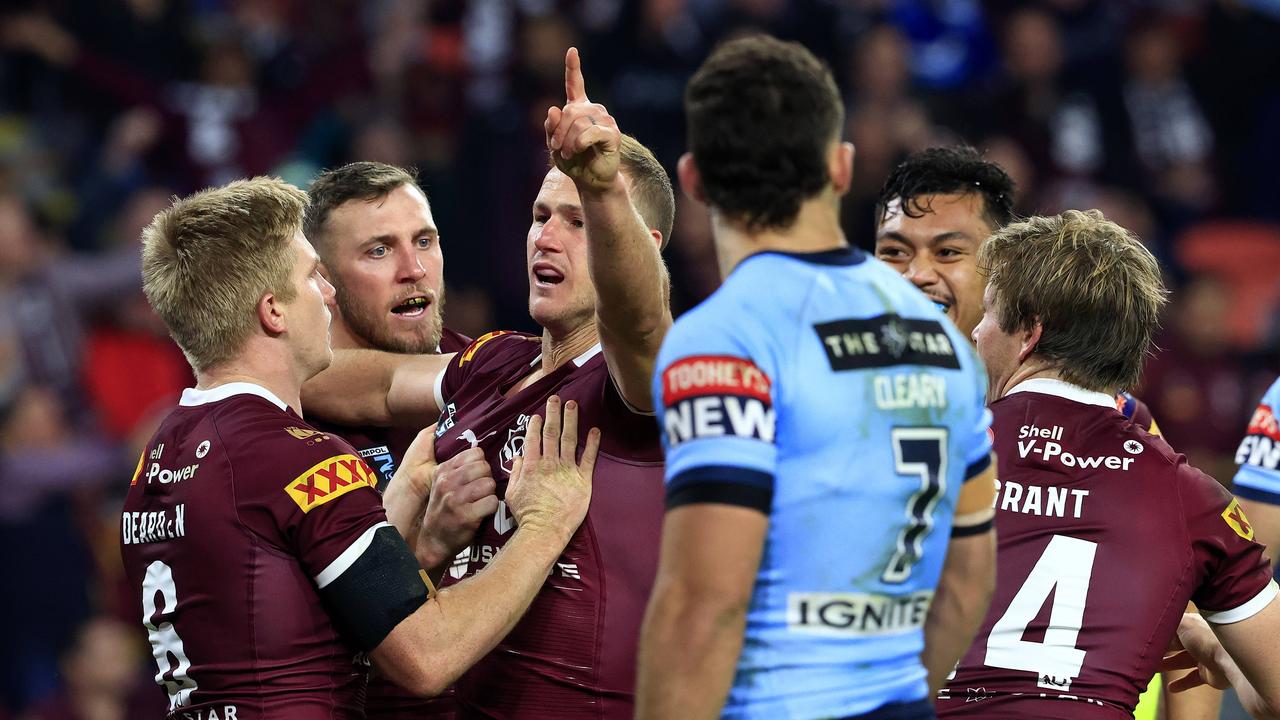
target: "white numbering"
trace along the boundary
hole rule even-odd
[[[914,565],[921,559],[923,552],[923,540],[934,525],[933,516],[938,500],[946,490],[947,454],[947,430],[943,428],[892,428],[891,434],[895,463],[895,470],[899,475],[919,479],[919,488],[909,498],[904,511],[908,522],[898,535],[896,549],[881,576],[884,583],[902,583],[908,578]]]
[[[159,671],[155,677],[156,684],[163,685],[170,698],[170,709],[174,710],[188,704],[191,693],[197,689],[196,682],[188,676],[191,664],[185,653],[182,640],[173,625],[163,618],[176,610],[178,601],[171,568],[164,562],[157,560],[148,565],[143,582],[143,620]],[[161,600],[161,607],[156,607],[157,595]]]
[[[1081,670],[1087,652],[1077,648],[1076,643],[1081,627],[1097,547],[1097,543],[1055,534],[1002,616],[993,626],[987,642],[985,661],[986,666],[1032,672],[1036,674],[1038,688],[1068,691]],[[1043,643],[1022,640],[1028,626],[1039,613],[1051,592],[1053,602]]]

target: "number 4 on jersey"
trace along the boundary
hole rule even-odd
[[[1055,534],[1002,616],[993,626],[988,639],[984,663],[988,666],[1036,673],[1038,687],[1066,692],[1080,672],[1087,652],[1075,647],[1080,630],[1097,547],[1097,543]],[[1026,641],[1022,638],[1052,592],[1054,598],[1043,642]]]

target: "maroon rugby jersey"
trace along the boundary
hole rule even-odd
[[[362,717],[367,667],[343,641],[321,603],[318,588],[338,576],[355,557],[343,553],[386,521],[374,474],[343,439],[314,429],[265,388],[251,383],[231,383],[208,390],[188,390],[146,446],[126,496],[122,521],[122,554],[126,576],[140,601],[139,613],[157,659],[157,680],[170,695],[170,718],[177,720],[256,720],[274,718],[301,720]]]
[[[310,422],[314,427],[340,436],[351,444],[370,467],[378,473],[381,483],[380,488],[384,493],[408,447],[416,436],[418,431],[402,427],[350,426],[336,424],[313,418]],[[461,352],[471,343],[471,339],[447,328],[443,328],[438,350],[442,354]]]
[[[437,383],[437,400],[444,411],[437,429],[436,457],[445,459],[476,444],[484,449],[493,467],[499,499],[503,496],[513,459],[520,454],[529,417],[544,412],[546,399],[553,394],[579,403],[580,446],[591,426],[602,429],[602,443],[594,474],[592,501],[586,518],[557,563],[527,614],[498,647],[461,678],[456,686],[460,717],[513,718],[632,718],[638,632],[656,571],[663,506],[662,453],[654,417],[629,410],[610,378],[599,345],[517,393],[507,393],[540,363],[541,338],[515,333],[494,333],[480,338],[457,357]],[[461,553],[443,580],[447,587],[483,569],[511,535],[514,522],[504,502],[492,520],[482,524],[470,549]]]
[[[1054,380],[1038,379],[1025,382],[991,406],[999,477],[997,500],[998,573],[996,590],[981,630],[938,698],[940,718],[1128,718],[1174,634],[1189,599],[1211,623],[1239,622],[1264,608],[1277,594],[1268,565],[1237,502],[1220,484],[1186,463],[1185,458],[1117,412],[1114,399]]]
[[[405,427],[345,426],[312,420],[313,427],[337,434],[348,441],[371,468],[378,473],[381,481],[379,488],[385,492],[406,451],[419,432]],[[366,703],[367,720],[449,720],[454,717],[454,707],[450,692],[434,698],[419,698],[380,674],[374,673],[369,682]],[[443,354],[460,352],[470,344],[471,339],[448,328],[443,328],[438,351]]]

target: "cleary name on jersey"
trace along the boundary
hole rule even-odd
[[[1238,496],[1262,502],[1280,505],[1280,425],[1275,414],[1280,407],[1280,377],[1267,391],[1248,424],[1247,433],[1238,447],[1235,460],[1240,467],[1234,479],[1234,491]]]
[[[523,619],[497,647],[456,683],[459,717],[514,718],[632,718],[636,652],[640,625],[656,571],[662,512],[661,450],[651,416],[630,410],[612,382],[599,345],[517,392],[511,389],[540,363],[541,338],[515,333],[494,333],[481,337],[459,355],[437,382],[437,401],[444,410],[437,425],[436,457],[443,460],[471,447],[482,447],[490,463],[501,500],[515,459],[522,454],[523,437],[530,417],[542,413],[550,394],[579,403],[580,448],[590,427],[599,427],[602,433],[589,511]],[[513,534],[514,519],[503,501],[495,515],[481,526],[470,548],[461,552],[441,583],[446,587],[482,570]]]
[[[1154,673],[1190,599],[1210,623],[1227,624],[1247,619],[1266,607],[1277,595],[1268,565],[1238,502],[1218,483],[1186,463],[1185,458],[1116,411],[1114,398],[1054,380],[1026,380],[992,405],[999,483],[996,501],[998,550],[997,587],[980,632],[938,698],[939,717],[1080,719],[1087,718],[1131,718],[1138,697]]]
[[[989,466],[988,412],[984,406],[985,376],[970,344],[924,296],[892,270],[855,249],[812,254],[761,253],[744,260],[709,299],[679,319],[664,341],[652,386],[666,451],[666,500],[668,508],[702,502],[737,504],[769,514],[769,529],[746,623],[746,639],[723,716],[735,718],[808,718],[853,716],[898,703],[926,704],[925,670],[920,661],[924,622],[952,532],[953,511],[963,482]]]
[[[208,390],[188,390],[144,450],[126,496],[120,529],[125,573],[140,600],[139,614],[150,639],[157,667],[156,680],[168,693],[173,720],[250,720],[285,716],[302,720],[363,717],[363,693],[368,664],[361,656],[386,634],[379,628],[371,635],[334,619],[335,596],[361,565],[370,546],[380,547],[390,529],[376,488],[378,477],[344,440],[311,427],[264,387],[248,383],[231,383]],[[384,620],[396,623],[417,606],[406,597]]]

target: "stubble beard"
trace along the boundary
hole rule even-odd
[[[437,352],[442,334],[442,313],[444,302],[443,288],[435,295],[434,300],[427,310],[429,317],[412,333],[394,333],[389,330],[381,313],[370,308],[344,290],[335,277],[332,282],[336,291],[336,303],[344,321],[352,334],[358,337],[375,349],[402,354],[429,354]]]

